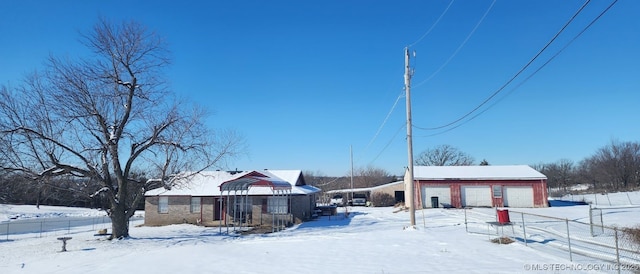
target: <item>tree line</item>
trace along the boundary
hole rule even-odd
[[[581,185],[587,187],[589,191],[604,192],[613,192],[634,190],[640,187],[640,142],[634,141],[621,142],[613,139],[610,143],[600,148],[590,156],[576,163],[567,159],[562,159],[552,163],[544,163],[533,165],[534,168],[547,176],[547,184],[550,189],[560,194],[573,192],[572,186]]]

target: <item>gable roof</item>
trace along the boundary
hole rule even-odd
[[[548,179],[545,175],[526,165],[507,165],[503,166],[414,166],[414,180],[446,180],[450,179],[471,180],[533,180]]]
[[[223,193],[220,188],[223,183],[242,178],[258,177],[266,182],[270,182],[281,187],[286,187],[285,184],[291,187],[291,195],[308,195],[321,191],[318,188],[304,184],[304,179],[301,177],[303,173],[299,170],[281,170],[259,171],[247,171],[232,172],[224,171],[204,171],[192,176],[187,180],[179,181],[177,185],[168,190],[164,188],[159,188],[147,191],[145,196],[218,196],[227,195],[227,191]],[[272,188],[268,187],[250,187],[248,195],[270,195],[273,193]],[[284,178],[275,175],[283,175]],[[299,177],[294,175],[299,173]]]

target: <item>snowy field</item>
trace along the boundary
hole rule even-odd
[[[74,238],[67,243],[67,252],[61,252],[60,232],[6,240],[0,234],[0,273],[390,273],[616,273],[605,269],[606,263],[571,260],[564,254],[551,252],[525,246],[521,242],[505,245],[490,243],[492,236],[466,232],[463,209],[428,209],[416,211],[416,229],[403,229],[409,224],[409,213],[403,211],[395,213],[392,207],[380,208],[350,207],[351,213],[345,218],[342,207],[338,216],[324,217],[273,234],[237,236],[224,230],[187,225],[174,225],[162,227],[142,227],[141,221],[131,222],[131,239],[110,241],[101,236],[94,236],[95,231],[73,229],[63,234]],[[95,210],[71,208],[0,205],[0,222],[13,222],[17,219],[72,216],[100,216],[105,213]],[[517,209],[572,219],[588,218],[588,206],[535,209]],[[640,222],[637,211],[622,211],[611,215],[611,221],[621,225],[635,226]],[[491,220],[496,212],[488,207],[471,210]],[[475,222],[468,225],[486,228],[485,222]]]

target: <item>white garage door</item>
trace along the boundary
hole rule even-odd
[[[504,206],[511,207],[534,207],[533,196],[533,191],[532,187],[528,186],[529,187],[504,187],[503,196]]]
[[[425,186],[422,190],[422,202],[423,208],[432,208],[431,197],[438,197],[438,207],[442,207],[442,203],[451,205],[451,201],[450,186]]]
[[[461,189],[462,207],[491,207],[493,203],[492,204],[491,188],[488,186],[462,186]]]

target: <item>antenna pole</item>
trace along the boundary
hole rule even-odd
[[[407,134],[408,160],[408,169],[405,180],[405,188],[407,192],[405,199],[409,204],[410,224],[411,227],[415,228],[416,223],[415,218],[414,183],[413,162],[412,125],[410,90],[410,84],[412,73],[409,63],[409,50],[407,46],[405,49],[405,72],[404,77],[406,98]]]

